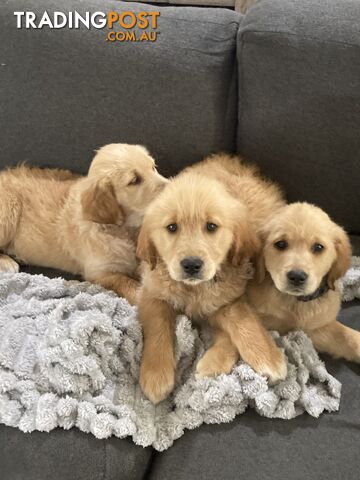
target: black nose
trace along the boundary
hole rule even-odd
[[[308,274],[302,270],[292,270],[288,272],[287,273],[287,277],[290,282],[295,286],[299,286],[304,284],[308,278]]]
[[[195,275],[199,273],[203,265],[203,262],[201,258],[197,257],[190,256],[185,258],[181,260],[180,264],[185,273],[191,276]]]

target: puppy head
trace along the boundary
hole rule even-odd
[[[265,241],[263,253],[263,266],[270,274],[278,290],[282,292],[296,296],[310,295],[319,288],[323,278],[327,276],[329,287],[335,289],[335,281],[345,274],[350,265],[351,255],[351,248],[349,240],[344,230],[333,222],[326,213],[319,208],[306,203],[296,203],[286,206],[278,211],[265,227],[263,232]],[[260,278],[262,268],[260,264]]]
[[[218,181],[203,177],[190,171],[179,176],[172,180],[158,197],[150,206],[145,215],[144,222],[139,236],[137,253],[139,258],[148,262],[153,269],[159,256],[165,264],[172,279],[191,285],[212,280],[224,262],[230,262],[234,265],[239,265],[245,257],[251,257],[255,250],[259,247],[257,239],[249,225],[246,207],[228,194],[224,187]]]
[[[117,144],[111,144],[103,147],[98,151],[91,164],[88,174],[88,187],[82,197],[82,204],[85,218],[91,219],[100,223],[115,223],[107,220],[113,220],[121,210],[123,217],[135,213],[139,224],[147,207],[163,188],[168,181],[157,172],[154,161],[145,148],[137,145]]]

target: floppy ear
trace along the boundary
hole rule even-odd
[[[144,261],[150,265],[151,271],[156,267],[157,259],[158,254],[154,245],[149,236],[148,228],[143,224],[140,230],[138,238],[137,245],[136,255],[140,260]]]
[[[93,222],[103,224],[122,224],[124,219],[124,214],[116,199],[112,185],[109,179],[101,179],[91,184],[87,189],[82,192],[81,199],[81,203],[84,219]]]
[[[337,256],[329,272],[328,277],[328,284],[330,289],[335,289],[335,282],[344,275],[349,268],[351,263],[351,245],[348,237],[344,230],[341,227],[337,226],[336,231],[336,236],[334,242]]]
[[[265,262],[263,252],[261,251],[258,255],[254,263],[255,263],[255,278],[256,282],[260,284],[264,281],[266,272]]]
[[[231,264],[235,266],[239,266],[245,257],[252,259],[259,253],[261,246],[260,241],[249,222],[243,221],[235,227],[233,243],[228,253],[228,258]]]

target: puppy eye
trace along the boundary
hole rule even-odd
[[[314,253],[319,253],[323,251],[325,247],[323,247],[325,246],[319,243],[314,243],[312,247],[313,254]]]
[[[288,245],[287,241],[283,240],[279,240],[281,241],[278,241],[274,243],[274,247],[279,250],[285,250],[288,246]]]
[[[169,224],[166,228],[170,233],[175,233],[177,231],[178,227],[179,226],[175,223],[171,223],[173,224]]]
[[[218,229],[218,225],[215,224],[211,222],[209,222],[206,224],[206,228],[208,232],[214,232]]]
[[[141,183],[142,182],[142,178],[138,175],[135,175],[132,179],[128,184],[129,186],[132,185],[137,185]]]

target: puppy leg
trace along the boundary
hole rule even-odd
[[[337,321],[334,321],[329,324],[321,328],[306,332],[310,337],[316,349],[321,352],[328,353],[335,357],[343,358],[349,361],[360,363],[360,332],[352,329],[344,325]]]
[[[172,390],[174,386],[176,361],[175,360],[175,326],[176,314],[170,305],[163,301],[155,299],[143,292],[139,302],[139,316],[143,329],[143,339],[144,343],[140,371],[140,384],[143,391],[147,398],[156,404],[165,399]]]
[[[0,272],[7,273],[15,273],[19,272],[19,266],[15,260],[14,260],[10,257],[6,255],[0,254]]]
[[[228,333],[233,344],[236,346],[241,357],[246,362],[258,373],[267,376],[272,383],[286,378],[287,372],[287,367],[285,357],[282,351],[278,349],[270,335],[258,319],[254,311],[245,303],[240,300],[220,309],[212,320],[218,328],[221,328]]]
[[[118,273],[107,272],[103,272],[98,274],[94,274],[90,276],[85,276],[85,279],[92,282],[100,285],[107,289],[114,291],[117,295],[126,299],[131,305],[135,305],[137,300],[137,295],[140,285],[137,281],[131,278],[124,274]]]
[[[229,336],[227,333],[221,330],[216,330],[214,334],[214,343],[205,353],[196,365],[196,373],[199,377],[208,376],[216,376],[222,374],[226,374],[230,372],[237,361],[239,357],[237,348],[233,345]]]

